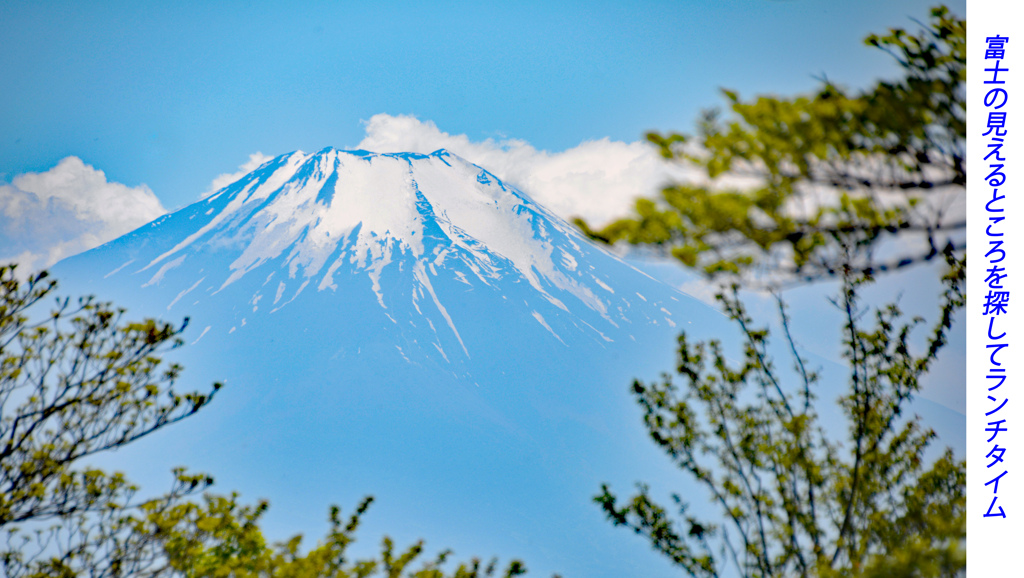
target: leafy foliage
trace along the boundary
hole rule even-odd
[[[48,280],[45,272],[31,277],[23,284],[14,276],[14,266],[0,267],[0,527],[8,533],[8,549],[1,554],[6,574],[13,577],[32,565],[37,573],[62,574],[77,564],[114,571],[116,553],[89,550],[98,538],[116,552],[123,547],[108,530],[120,511],[130,507],[137,490],[121,473],[108,474],[96,468],[75,468],[76,462],[97,453],[115,449],[196,413],[212,400],[220,385],[215,383],[210,392],[178,394],[172,387],[182,368],[176,365],[163,366],[157,354],[182,345],[178,336],[184,328],[152,320],[121,323],[123,311],[85,297],[75,302],[58,299],[47,317],[31,323],[26,312],[54,290],[56,283]],[[212,479],[182,474],[166,499],[178,499],[207,487]],[[27,534],[20,528],[27,523],[35,531]],[[78,520],[73,528],[64,522]]]
[[[838,400],[848,426],[848,445],[832,440],[821,425],[815,403],[818,375],[808,370],[789,332],[789,321],[781,299],[778,304],[786,341],[792,356],[799,387],[787,386],[768,351],[768,330],[754,328],[735,292],[718,296],[727,314],[740,326],[746,341],[741,365],[729,364],[719,341],[691,344],[683,333],[679,340],[678,373],[685,383],[678,384],[667,374],[661,383],[634,382],[633,388],[651,438],[680,467],[710,492],[726,522],[721,526],[686,515],[687,505],[681,496],[673,496],[681,522],[653,500],[646,486],[623,505],[606,485],[595,499],[615,525],[626,526],[649,539],[653,547],[694,576],[720,576],[725,562],[730,560],[744,576],[951,576],[965,569],[965,464],[948,451],[925,470],[922,454],[936,436],[933,430],[922,427],[917,416],[906,420],[902,413],[946,341],[954,312],[964,306],[965,261],[947,250],[948,272],[938,322],[931,330],[924,353],[915,356],[908,340],[921,319],[905,320],[896,304],[873,310],[873,325],[866,329],[857,290],[868,280],[848,270],[843,273],[841,293],[835,302],[844,315],[843,356],[849,363],[849,391]],[[717,556],[710,540],[720,536],[722,548]]]
[[[0,554],[4,576],[12,578],[73,577],[81,576],[98,577],[159,576],[170,575],[160,543],[135,532],[134,518],[141,505],[157,503],[183,503],[190,496],[212,484],[212,479],[204,475],[188,475],[182,470],[176,470],[173,488],[162,497],[139,504],[132,502],[138,489],[116,473],[109,476],[98,470],[91,470],[92,475],[117,479],[114,491],[108,492],[101,507],[79,510],[42,522],[38,521],[27,528],[9,526],[6,547]]]
[[[695,142],[683,134],[647,135],[666,158],[697,165],[708,178],[702,183],[666,187],[659,199],[639,199],[635,214],[598,230],[576,221],[593,239],[654,247],[713,278],[725,276],[771,286],[830,277],[840,282],[834,303],[843,314],[841,348],[849,370],[849,388],[837,402],[848,427],[845,440],[831,438],[819,415],[818,378],[798,352],[783,301],[777,297],[784,343],[792,358],[792,372],[780,371],[769,352],[769,331],[754,327],[738,296],[738,284],[717,297],[744,337],[742,362],[730,364],[720,342],[690,343],[685,333],[679,337],[678,378],[632,385],[651,439],[685,472],[709,492],[722,515],[718,524],[689,515],[687,498],[674,493],[671,508],[658,503],[643,483],[631,498],[622,501],[606,484],[595,498],[612,524],[629,527],[691,576],[721,576],[730,565],[743,576],[892,577],[955,576],[965,572],[965,465],[948,450],[928,466],[923,459],[936,433],[903,413],[945,344],[956,312],[964,306],[963,215],[950,214],[949,201],[964,197],[966,23],[941,6],[932,10],[930,24],[914,36],[899,28],[865,42],[894,56],[904,71],[903,77],[853,94],[826,80],[814,96],[741,98],[725,90],[733,117],[723,122],[715,110],[705,115]],[[895,303],[878,308],[862,306],[860,294],[875,274],[941,256],[949,266],[937,319],[922,353],[913,353],[910,338],[921,319],[906,320]],[[903,254],[885,256],[897,238]]]
[[[608,243],[625,242],[657,247],[707,275],[758,273],[771,273],[772,283],[840,276],[845,264],[871,274],[939,257],[946,245],[962,249],[963,215],[950,212],[957,199],[962,199],[966,182],[965,149],[966,23],[941,6],[932,10],[930,25],[915,35],[898,28],[883,36],[870,35],[865,43],[889,52],[904,70],[904,76],[893,82],[883,81],[862,92],[851,93],[826,80],[816,94],[789,98],[765,96],[745,102],[734,91],[724,90],[733,117],[723,122],[717,110],[706,112],[695,139],[678,133],[647,135],[667,159],[693,164],[706,172],[708,183],[675,184],[664,189],[660,199],[638,199],[634,215],[611,223],[598,230],[578,218],[576,222],[590,237]],[[881,240],[898,235],[904,252],[893,257],[878,256]],[[728,185],[737,178],[757,184],[744,188]],[[917,236],[917,248],[906,248],[909,237]]]
[[[221,385],[206,392],[177,393],[173,386],[182,369],[176,364],[164,366],[159,355],[183,344],[179,337],[188,321],[177,327],[159,321],[121,322],[124,311],[90,299],[58,299],[47,317],[31,322],[27,312],[55,290],[56,284],[41,272],[20,283],[12,266],[0,267],[0,528],[6,532],[6,546],[0,546],[0,569],[7,578],[144,576],[326,578],[367,577],[463,578],[512,577],[527,572],[521,561],[513,561],[500,573],[495,559],[486,564],[475,558],[446,571],[449,550],[413,569],[423,550],[422,540],[401,551],[385,536],[379,557],[351,562],[345,553],[372,498],[366,498],[344,524],[337,508],[330,509],[331,528],[325,538],[307,553],[300,552],[301,536],[269,546],[258,523],[268,503],[240,504],[236,496],[197,495],[213,483],[212,477],[175,470],[172,488],[160,497],[136,500],[138,489],[120,474],[75,465],[83,458],[123,446],[196,413],[211,401]]]
[[[496,559],[484,565],[478,558],[461,564],[450,573],[443,568],[452,552],[446,550],[414,570],[412,566],[423,553],[423,542],[419,541],[402,550],[397,550],[389,537],[383,538],[379,559],[349,560],[346,554],[348,546],[355,541],[355,532],[363,515],[372,501],[372,497],[365,498],[344,523],[339,508],[332,507],[330,513],[331,528],[318,545],[304,554],[300,553],[302,537],[297,535],[282,543],[268,545],[257,523],[268,507],[264,500],[254,506],[239,505],[236,494],[229,497],[206,495],[202,503],[155,501],[142,506],[142,515],[132,521],[133,534],[158,543],[165,558],[166,568],[174,574],[192,577],[215,577],[348,578],[377,576],[423,578],[479,578],[499,576]],[[512,561],[500,575],[506,578],[525,574],[526,570],[520,561]]]

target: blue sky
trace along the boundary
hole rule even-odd
[[[507,137],[521,139],[542,150],[559,151],[599,138],[633,142],[649,129],[690,129],[700,109],[721,103],[718,87],[738,88],[742,93],[790,93],[814,88],[819,74],[853,87],[896,72],[889,57],[860,43],[865,34],[895,26],[913,27],[910,17],[925,19],[931,1],[871,1],[844,3],[828,0],[751,0],[711,2],[521,2],[498,7],[491,3],[291,2],[4,2],[0,7],[0,75],[0,179],[8,182],[21,173],[46,171],[71,154],[106,174],[108,180],[134,187],[145,183],[170,210],[192,201],[219,174],[232,171],[256,150],[268,154],[356,145],[364,136],[363,121],[379,113],[408,114],[474,140]],[[964,14],[965,2],[954,2],[953,11]]]
[[[686,176],[663,164],[640,140],[648,129],[690,131],[702,109],[721,104],[721,86],[748,96],[764,93],[791,94],[814,89],[822,76],[853,89],[899,73],[890,56],[862,45],[864,36],[896,26],[915,29],[913,18],[925,20],[933,0],[838,2],[831,0],[728,0],[712,2],[525,2],[503,5],[474,2],[397,3],[377,2],[2,2],[0,13],[0,258],[18,258],[27,267],[42,267],[116,237],[227,183],[271,156],[299,149],[311,152],[327,146],[427,152],[444,146],[519,186],[562,216],[581,214],[599,222],[627,212],[634,196],[653,193],[669,178]],[[963,412],[962,387],[958,376],[932,399]],[[949,6],[961,16],[967,7],[961,0]],[[951,374],[962,375],[962,357]]]

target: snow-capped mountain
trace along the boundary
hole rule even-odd
[[[92,287],[117,287],[118,302],[140,303],[149,312],[159,303],[163,317],[191,313],[203,327],[202,337],[242,331],[257,318],[291,317],[285,310],[301,308],[304,292],[325,303],[318,313],[325,319],[342,310],[347,319],[355,311],[387,326],[396,351],[411,364],[432,360],[465,370],[474,359],[496,349],[488,331],[475,342],[463,337],[486,314],[486,326],[514,324],[516,333],[543,333],[542,346],[554,348],[632,341],[648,326],[676,328],[681,296],[585,241],[572,227],[485,170],[443,150],[430,154],[379,154],[328,148],[311,155],[300,152],[279,156],[228,187],[91,252],[64,262],[60,269]]]
[[[431,154],[381,154],[327,148],[314,154],[296,152],[275,158],[228,187],[103,246],[60,263],[53,271],[67,294],[93,294],[129,308],[129,316],[191,317],[186,346],[172,358],[185,364],[189,385],[224,379],[228,385],[210,409],[117,455],[114,462],[149,487],[165,479],[167,468],[182,463],[216,475],[221,491],[239,489],[246,498],[270,497],[272,530],[316,532],[328,504],[351,505],[368,492],[379,498],[361,535],[370,542],[386,531],[401,540],[428,538],[428,547],[452,547],[458,555],[520,557],[541,576],[555,571],[574,576],[670,575],[673,571],[641,541],[611,527],[590,499],[605,480],[625,493],[635,480],[665,478],[672,469],[646,439],[627,387],[634,376],[652,377],[672,367],[674,338],[683,327],[700,337],[732,331],[717,312],[651,278],[582,238],[572,227],[484,169],[441,149]]]

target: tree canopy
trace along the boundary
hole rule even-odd
[[[666,186],[659,197],[638,199],[634,214],[597,229],[580,219],[575,222],[592,238],[608,243],[623,242],[654,247],[709,275],[755,273],[762,282],[779,283],[839,276],[844,264],[870,274],[940,257],[944,247],[964,248],[965,216],[961,207],[966,183],[965,20],[952,15],[945,6],[932,9],[930,22],[915,35],[897,27],[885,35],[869,35],[864,42],[891,54],[905,73],[900,79],[879,82],[864,91],[849,91],[826,79],[815,94],[790,97],[764,96],[745,101],[734,91],[724,90],[731,116],[724,118],[718,109],[706,112],[695,135],[648,133],[665,158],[698,167],[708,178]],[[884,250],[883,242],[896,236],[902,241],[898,250]]]
[[[621,500],[607,484],[595,498],[611,523],[631,529],[691,576],[714,577],[733,574],[755,577],[932,577],[961,575],[965,571],[966,465],[949,450],[927,465],[924,452],[935,442],[935,432],[907,412],[922,380],[946,345],[955,314],[965,305],[964,220],[949,199],[962,198],[965,184],[965,22],[941,6],[932,10],[930,24],[915,35],[898,28],[865,41],[894,55],[905,76],[853,94],[826,80],[814,96],[741,98],[726,90],[733,117],[723,122],[716,111],[705,114],[696,139],[678,134],[647,136],[667,158],[700,166],[708,178],[702,183],[669,185],[658,199],[640,199],[634,214],[597,230],[577,221],[589,236],[610,243],[621,241],[662,250],[710,277],[732,277],[731,287],[716,298],[743,335],[742,359],[733,361],[720,340],[693,343],[684,332],[679,339],[677,373],[651,383],[635,381],[632,388],[650,438],[688,476],[707,492],[722,516],[719,520],[699,519],[688,512],[696,496],[673,494],[671,507],[661,504],[643,482],[632,497]],[[822,423],[819,379],[792,338],[786,305],[777,295],[783,350],[789,353],[791,370],[777,366],[768,329],[756,328],[739,298],[739,280],[774,285],[826,278],[838,280],[838,293],[832,300],[844,319],[838,333],[849,386],[837,401],[846,426],[844,439],[834,423]],[[938,257],[946,262],[937,316],[920,349],[912,337],[924,319],[906,319],[897,303],[868,307],[861,294],[878,273]],[[894,257],[886,239],[908,240],[916,235],[920,243],[902,243]],[[721,181],[757,183],[745,188],[724,186]]]
[[[119,473],[109,474],[98,469],[80,466],[81,459],[123,446],[192,415],[207,406],[221,386],[216,384],[207,392],[176,393],[174,386],[182,367],[163,364],[158,354],[181,345],[180,335],[188,321],[177,327],[150,319],[139,322],[122,322],[123,311],[91,299],[56,299],[49,314],[39,314],[40,302],[57,288],[44,271],[21,283],[13,266],[0,267],[0,528],[8,534],[8,548],[1,553],[6,575],[92,573],[119,575],[124,556],[130,556],[120,536],[119,513],[132,507],[138,489]],[[178,500],[213,483],[208,476],[179,473],[173,488],[163,499]],[[35,311],[36,319],[30,321],[29,310]]]
[[[674,508],[665,508],[652,498],[646,485],[623,505],[606,484],[595,499],[613,524],[625,526],[646,537],[655,549],[693,576],[718,577],[731,562],[743,576],[885,576],[928,577],[951,576],[964,569],[966,465],[949,450],[927,468],[923,456],[936,433],[903,413],[946,342],[954,313],[964,306],[965,263],[947,251],[950,272],[945,277],[939,320],[929,333],[924,353],[913,354],[909,338],[921,319],[904,320],[897,304],[871,310],[861,305],[858,292],[865,278],[845,274],[837,303],[844,315],[842,354],[849,364],[849,389],[839,400],[848,435],[845,442],[834,439],[835,429],[822,424],[817,403],[818,375],[810,369],[790,334],[789,319],[780,299],[779,307],[785,343],[792,355],[793,373],[780,370],[769,352],[769,331],[754,327],[735,292],[718,296],[728,315],[740,326],[745,340],[742,361],[731,364],[719,340],[694,344],[681,334],[677,371],[681,384],[667,374],[661,382],[632,384],[650,437],[678,466],[708,491],[724,516],[724,525],[687,515],[689,497],[673,494]],[[786,375],[796,375],[795,388]]]

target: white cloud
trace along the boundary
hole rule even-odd
[[[697,174],[681,166],[665,162],[652,145],[641,141],[629,142],[613,141],[607,138],[584,142],[574,148],[554,153],[536,149],[524,140],[513,139],[473,141],[466,135],[453,135],[442,131],[431,121],[422,121],[412,116],[379,114],[366,121],[366,137],[355,147],[375,152],[409,152],[428,153],[444,148],[484,168],[526,192],[543,205],[563,217],[582,216],[597,226],[629,213],[637,196],[655,196],[662,186],[671,180],[692,179]]]
[[[267,161],[273,158],[258,151],[249,156],[249,160],[245,163],[239,166],[239,171],[232,173],[223,173],[213,179],[207,191],[200,195],[200,199],[204,198],[235,182],[244,176],[257,168]]]
[[[104,173],[86,164],[79,158],[70,155],[50,170],[40,173],[27,173],[16,176],[9,184],[0,183],[0,262],[18,262],[21,274],[52,265],[62,258],[84,251],[125,234],[165,213],[165,208],[145,184],[133,188],[116,182],[108,182]]]

